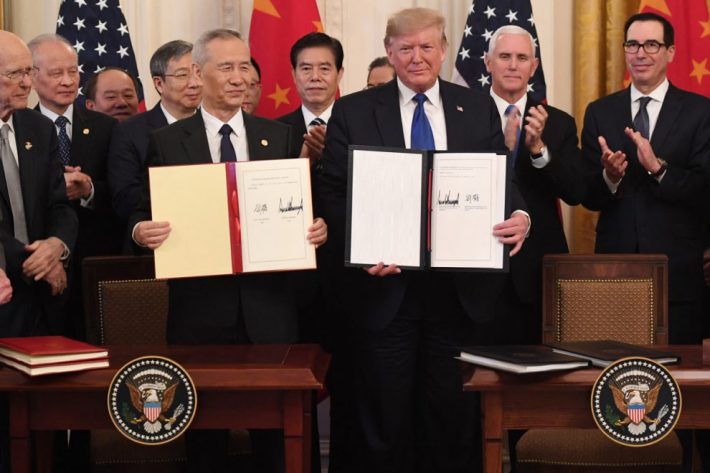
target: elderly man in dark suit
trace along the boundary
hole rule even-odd
[[[138,203],[140,196],[150,133],[182,119],[193,115],[201,100],[202,85],[197,79],[192,68],[192,44],[182,40],[173,40],[159,47],[151,57],[150,66],[153,83],[162,100],[151,109],[121,122],[114,129],[108,161],[108,178],[114,209],[123,220],[127,220]]]
[[[54,122],[58,140],[58,158],[63,166],[68,198],[79,218],[79,230],[70,272],[70,293],[61,317],[55,317],[53,324],[56,332],[76,338],[84,338],[83,303],[81,284],[81,263],[84,257],[119,254],[124,228],[112,209],[106,174],[106,163],[112,132],[117,120],[103,114],[75,106],[74,102],[78,94],[79,82],[78,56],[69,42],[59,35],[47,34],[38,36],[29,42],[34,68],[32,80],[39,99],[37,110]]]
[[[67,199],[62,169],[57,156],[57,138],[53,124],[39,113],[26,109],[28,96],[31,89],[32,61],[30,51],[22,40],[10,32],[0,31],[0,108],[0,154],[2,161],[0,168],[0,239],[3,248],[6,266],[5,270],[11,282],[12,298],[5,304],[0,306],[0,337],[13,337],[47,334],[48,307],[55,295],[61,293],[67,284],[64,266],[74,245],[77,232],[77,218]],[[0,470],[9,471],[7,409],[6,400],[3,396],[0,400]]]
[[[496,305],[495,332],[485,335],[495,343],[540,344],[542,331],[541,303],[542,289],[541,266],[543,254],[552,253],[567,253],[568,249],[557,201],[559,197],[570,205],[579,205],[584,189],[581,155],[578,147],[577,128],[573,117],[557,108],[535,102],[527,93],[528,82],[534,74],[539,62],[535,55],[536,46],[531,35],[520,26],[508,25],[500,28],[492,35],[484,62],[492,80],[490,93],[494,100],[501,120],[507,147],[515,153],[513,165],[518,186],[527,204],[531,218],[535,223],[520,254],[511,260],[510,275]]]
[[[493,303],[488,294],[502,283],[501,277],[479,273],[402,271],[397,265],[381,263],[367,270],[344,268],[341,256],[332,277],[340,299],[340,318],[347,334],[347,343],[333,352],[333,368],[345,370],[352,406],[341,406],[337,391],[332,395],[333,409],[350,410],[348,430],[333,433],[331,456],[333,471],[382,472],[405,471],[426,471],[469,472],[481,467],[476,457],[475,426],[479,421],[473,396],[465,396],[462,391],[460,365],[455,359],[460,347],[475,340],[475,321],[491,317]],[[446,54],[443,17],[437,12],[423,7],[399,11],[388,20],[384,47],[398,78],[386,84],[340,98],[335,103],[327,131],[321,183],[321,206],[331,230],[332,254],[343,255],[349,145],[361,145],[444,150],[467,152],[505,149],[499,116],[491,98],[437,78]],[[514,211],[513,216],[490,230],[502,243],[514,245],[512,254],[519,252],[530,224],[525,212]],[[513,208],[519,209],[525,205],[514,188]],[[429,132],[412,133],[415,129]]]
[[[294,147],[290,127],[277,122],[242,113],[241,106],[246,88],[245,75],[251,66],[248,46],[235,31],[223,29],[207,31],[197,40],[193,52],[197,75],[204,85],[202,108],[191,117],[157,131],[151,137],[148,155],[148,166],[211,163],[295,157],[299,151]],[[298,332],[295,302],[285,273],[269,273],[203,278],[189,278],[169,281],[168,342],[181,344],[278,343],[292,343],[298,341]],[[226,458],[226,434],[193,436],[188,442],[188,466],[191,471],[224,471]],[[170,236],[169,222],[150,221],[149,202],[145,195],[131,220],[135,223],[133,235],[136,243],[151,249],[157,248]],[[259,471],[277,471],[283,467],[283,439],[271,432],[252,431],[253,449],[259,462],[266,464],[259,467]],[[308,238],[312,244],[318,245],[326,242],[327,230],[324,220],[318,218],[310,228]]]
[[[585,207],[600,211],[596,239],[596,251],[602,253],[665,253],[669,259],[669,342],[674,343],[700,343],[702,335],[703,259],[704,205],[710,184],[710,99],[675,88],[666,77],[667,65],[673,60],[675,51],[673,27],[664,17],[651,13],[642,13],[631,17],[626,21],[624,47],[627,66],[632,82],[630,87],[591,103],[586,110],[582,138],[584,158],[590,169],[588,192],[583,201]]]

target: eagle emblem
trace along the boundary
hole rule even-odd
[[[136,442],[149,445],[167,443],[182,434],[188,427],[195,415],[197,397],[194,384],[184,369],[173,361],[166,358],[152,356],[139,358],[128,363],[118,371],[109,388],[108,402],[110,415],[115,426],[123,435]]]
[[[679,418],[681,406],[680,388],[668,370],[661,364],[649,359],[636,357],[623,359],[609,365],[598,378],[592,389],[592,412],[597,425],[603,433],[616,442],[631,446],[642,446],[656,443],[671,432]]]

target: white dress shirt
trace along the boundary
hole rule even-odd
[[[242,110],[240,109],[226,124],[230,125],[233,131],[230,136],[230,140],[236,153],[237,161],[249,161],[248,145]],[[218,132],[225,123],[208,112],[202,107],[201,110],[210,151],[211,158],[214,163],[219,163],[221,156],[221,143],[222,135]]]

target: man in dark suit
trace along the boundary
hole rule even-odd
[[[32,54],[34,68],[32,80],[39,99],[36,109],[53,122],[58,136],[58,157],[63,166],[68,198],[79,218],[79,230],[70,268],[70,291],[65,307],[60,309],[63,315],[55,317],[52,329],[58,333],[80,339],[85,337],[81,283],[81,263],[84,257],[120,254],[124,227],[112,210],[106,174],[106,163],[112,132],[117,121],[105,115],[74,106],[79,86],[78,56],[69,42],[59,35],[47,34],[34,38],[28,45]]]
[[[69,257],[77,234],[77,217],[68,202],[61,166],[57,158],[57,137],[52,123],[39,113],[26,109],[28,96],[31,89],[32,61],[30,51],[22,40],[10,32],[0,31],[0,106],[0,154],[2,161],[0,172],[0,241],[4,252],[6,271],[12,285],[12,297],[9,302],[0,306],[0,337],[14,337],[47,334],[48,307],[55,295],[60,294],[67,285],[64,263]],[[9,471],[9,433],[6,397],[0,396],[0,471]]]
[[[0,56],[0,108],[3,162],[0,183],[0,236],[6,260],[6,272],[12,284],[13,296],[9,303],[0,306],[0,337],[25,336],[47,332],[46,308],[53,295],[60,293],[67,286],[63,264],[68,258],[76,240],[77,219],[67,200],[62,170],[57,157],[57,137],[51,122],[35,111],[25,109],[31,86],[32,60],[29,50],[23,41],[14,34],[2,31],[0,37],[3,46]],[[20,168],[11,169],[13,163]]]
[[[379,264],[366,270],[343,267],[348,156],[348,145],[449,150],[467,152],[505,149],[499,117],[493,99],[437,78],[446,53],[443,18],[438,12],[420,7],[396,12],[388,21],[384,46],[398,78],[384,85],[342,97],[335,103],[328,127],[321,182],[321,206],[330,227],[330,252],[335,258],[331,277],[341,301],[338,314],[348,336],[333,353],[333,369],[343,370],[350,406],[341,406],[339,392],[332,392],[332,409],[348,411],[349,422],[339,431],[332,431],[331,454],[332,471],[375,472],[435,471],[468,472],[480,469],[475,432],[479,420],[474,396],[465,396],[462,390],[460,364],[456,359],[461,347],[475,339],[474,320],[492,316],[494,300],[488,299],[488,292],[501,285],[501,278],[480,273],[403,271],[394,264]],[[515,245],[510,254],[518,253],[530,224],[526,213],[515,211],[511,218],[493,227],[492,232],[502,243]],[[525,205],[514,187],[513,209]],[[414,129],[429,129],[428,133],[410,133]],[[429,136],[422,144],[422,134]]]
[[[123,69],[113,66],[108,66],[89,78],[84,85],[83,91],[86,98],[85,103],[87,109],[103,113],[112,117],[119,121],[125,120],[138,113],[139,104],[137,79]]]
[[[114,129],[108,161],[108,180],[114,208],[122,220],[127,220],[139,201],[148,148],[149,136],[151,132],[193,115],[200,103],[202,86],[196,78],[192,69],[192,44],[182,40],[173,40],[159,47],[151,57],[150,66],[153,83],[162,100],[151,109],[121,122]]]
[[[196,72],[204,87],[202,108],[193,116],[157,131],[151,137],[148,156],[148,166],[211,163],[292,157],[298,154],[293,144],[290,128],[277,122],[244,114],[240,109],[246,86],[244,75],[250,66],[249,50],[236,31],[219,29],[206,32],[196,42],[193,52]],[[283,272],[204,278],[188,278],[169,281],[168,342],[177,344],[292,343],[298,340],[296,306]],[[196,435],[188,432],[188,467],[190,471],[225,471],[226,434]],[[135,242],[150,249],[158,248],[170,235],[169,222],[150,222],[149,203],[146,194],[131,220],[136,222],[133,233]],[[283,438],[270,432],[252,431],[253,450],[261,465],[258,471],[278,471],[283,468]],[[307,238],[316,246],[325,242],[327,231],[323,219],[316,219]]]
[[[586,110],[582,138],[584,158],[590,169],[587,194],[583,201],[586,208],[600,211],[596,239],[596,251],[602,253],[665,253],[669,259],[669,342],[674,343],[701,343],[703,321],[702,302],[704,281],[702,263],[704,244],[703,211],[710,182],[710,102],[707,98],[681,90],[670,84],[666,76],[667,65],[672,61],[675,53],[673,26],[663,17],[650,12],[631,16],[626,22],[624,47],[627,66],[632,82],[630,87],[591,103]]]
[[[710,99],[675,88],[667,79],[666,71],[675,54],[673,26],[663,17],[653,13],[640,13],[629,18],[625,25],[625,56],[632,83],[630,87],[591,103],[586,109],[582,139],[584,161],[589,167],[588,188],[583,204],[590,209],[600,211],[596,239],[596,251],[602,253],[664,253],[669,258],[669,343],[700,344],[704,322],[703,303],[704,278],[703,273],[704,230],[707,191],[710,186]],[[684,448],[684,471],[691,471],[692,439],[689,431],[680,431],[679,436]],[[704,431],[698,443],[703,459],[709,446]]]
[[[295,42],[290,51],[290,57],[293,77],[302,105],[291,113],[278,118],[278,121],[291,125],[295,133],[297,145],[305,144],[304,150],[314,164],[321,158],[324,146],[326,125],[330,117],[340,81],[344,72],[343,65],[344,53],[340,42],[324,33],[314,32],[306,35]]]
[[[579,205],[583,192],[583,177],[576,125],[573,117],[556,108],[535,102],[527,93],[527,86],[538,65],[533,37],[520,26],[508,25],[500,28],[492,35],[485,60],[486,67],[491,76],[491,93],[500,116],[507,147],[515,153],[514,166],[517,183],[534,224],[522,250],[510,263],[509,277],[496,305],[495,328],[488,326],[485,337],[493,343],[536,344],[541,342],[542,324],[542,289],[541,264],[543,255],[551,253],[568,253],[568,248],[558,207],[558,197],[570,205]]]

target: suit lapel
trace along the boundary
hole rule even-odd
[[[447,137],[447,149],[452,150],[456,150],[465,149],[471,138],[467,136],[468,132],[467,127],[462,125],[465,117],[465,111],[462,103],[457,100],[457,95],[453,86],[447,82],[439,80],[440,94],[444,111]]]
[[[375,111],[375,118],[377,126],[383,146],[391,147],[404,148],[405,146],[399,102],[399,95],[397,81],[395,80],[377,88],[377,93]]]
[[[269,145],[268,137],[264,135],[263,127],[260,121],[256,120],[250,115],[243,113],[244,126],[245,128],[250,161],[268,159],[271,155]]]
[[[168,124],[166,117],[162,110],[159,102],[157,105],[147,112],[147,122],[149,130],[154,130],[162,128],[167,126]]]
[[[35,207],[33,199],[37,193],[33,191],[37,172],[36,168],[38,160],[36,155],[40,150],[41,144],[34,133],[34,129],[31,123],[25,124],[21,113],[16,112],[14,121],[21,187],[28,232],[31,240],[32,238],[30,222],[34,221],[34,213]],[[4,188],[4,195],[10,208],[9,197],[6,182]],[[51,160],[46,160],[52,165]]]
[[[204,123],[201,112],[198,110],[193,116],[188,118],[183,121],[183,134],[181,138],[182,144],[187,154],[187,162],[196,164],[213,162],[211,156]]]
[[[82,110],[75,104],[73,111],[73,115],[71,143],[70,164],[73,166],[85,166],[84,158],[88,157],[88,153],[90,147],[89,143],[92,138],[91,133],[91,128],[87,123],[86,117]]]
[[[651,144],[657,155],[662,148],[662,145],[667,142],[667,138],[671,130],[672,126],[679,118],[682,108],[682,97],[677,93],[677,89],[672,85],[670,85],[663,102],[651,139]]]

